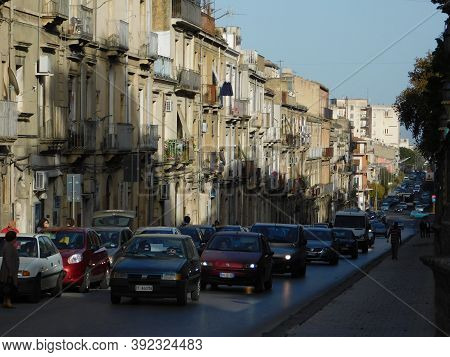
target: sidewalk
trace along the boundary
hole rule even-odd
[[[378,284],[366,276],[302,324],[288,330],[288,336],[301,337],[387,337],[406,336],[410,337],[423,336],[435,336],[434,326],[425,319],[434,322],[433,299],[433,276],[431,270],[421,263],[418,257],[432,254],[433,246],[432,239],[422,239],[417,235],[399,250],[399,261],[394,261],[389,257],[371,271],[370,275]],[[404,302],[402,302],[380,286],[381,284]]]

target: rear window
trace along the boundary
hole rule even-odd
[[[333,231],[333,233],[336,238],[343,239],[352,239],[353,235],[354,234],[350,231],[344,230],[337,230]]]
[[[305,229],[304,232],[305,239],[308,240],[328,241],[332,241],[332,236],[331,231],[323,230]]]
[[[97,232],[100,236],[102,244],[103,244],[106,249],[111,249],[118,248],[120,244],[120,232],[118,231],[97,231]]]
[[[334,225],[335,227],[350,228],[365,228],[365,217],[363,216],[353,216],[339,215],[337,216],[336,216]]]
[[[248,236],[235,236],[222,235],[213,237],[208,246],[208,250],[227,251],[246,252],[250,252],[255,253],[261,251],[260,241],[258,237]]]
[[[60,250],[78,249],[82,249],[85,245],[84,234],[81,232],[67,232],[61,231],[63,232],[58,232],[51,238],[56,247]]]
[[[18,237],[16,241],[17,248],[19,256],[20,257],[33,258],[37,258],[38,256],[38,251],[37,242],[35,238]],[[4,238],[0,238],[0,257],[4,256],[3,255],[3,249],[5,242],[6,242]]]
[[[175,234],[173,229],[167,228],[168,229],[160,228],[150,229],[152,228],[148,229],[140,230],[135,234],[141,235],[146,234]]]
[[[256,233],[260,233],[266,237],[271,243],[296,243],[298,240],[298,230],[296,227],[274,226],[253,226],[251,231]]]
[[[120,216],[105,216],[107,217],[102,217],[94,218],[92,223],[93,227],[131,227],[133,222],[133,219],[128,217]]]

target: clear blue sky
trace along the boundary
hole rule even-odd
[[[283,66],[292,68],[296,73],[306,78],[316,80],[330,88],[332,97],[368,97],[373,104],[392,104],[399,93],[408,85],[408,73],[413,67],[415,58],[425,55],[427,51],[434,49],[436,45],[435,38],[440,36],[444,28],[445,15],[438,13],[357,74],[351,77],[346,83],[338,85],[357,69],[436,11],[436,7],[428,0],[280,0],[276,1],[260,0],[216,0],[217,17],[229,9],[240,15],[224,17],[217,22],[221,26],[233,25],[242,27],[243,48],[257,50],[265,57],[275,62],[284,60]]]

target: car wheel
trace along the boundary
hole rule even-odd
[[[88,293],[90,288],[90,271],[88,270],[87,269],[84,275],[83,280],[79,288],[79,292],[82,293]]]
[[[199,301],[200,297],[201,284],[200,279],[199,279],[196,284],[195,288],[191,293],[191,300],[194,301]]]
[[[186,287],[182,287],[177,293],[177,304],[180,306],[185,306],[187,303],[187,294]]]
[[[271,275],[268,281],[265,282],[264,287],[267,290],[272,290],[273,282],[273,280],[272,275]]]
[[[120,304],[121,300],[121,296],[119,295],[115,295],[111,294],[110,299],[111,299],[111,303],[115,305],[116,305]]]
[[[264,272],[261,272],[260,276],[258,277],[256,282],[255,284],[255,288],[256,292],[260,292],[258,293],[264,292],[265,288],[264,276]]]
[[[51,296],[53,297],[57,297],[57,298],[61,297],[63,288],[63,274],[60,274],[57,280],[56,285],[52,290],[51,292]]]
[[[42,277],[38,276],[35,281],[33,285],[33,288],[32,293],[30,297],[30,302],[35,303],[39,303],[39,302],[41,299],[41,293],[42,295],[41,286],[41,278]]]
[[[110,278],[110,270],[108,267],[103,278],[101,282],[100,283],[100,289],[107,289],[109,288]]]
[[[201,281],[200,282],[200,288],[201,290],[205,290],[207,285],[205,282]]]

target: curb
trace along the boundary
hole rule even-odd
[[[391,255],[391,251],[388,250],[375,259],[369,262],[340,282],[319,294],[311,298],[301,306],[297,312],[295,312],[288,317],[277,323],[272,326],[269,331],[260,334],[261,337],[289,337],[288,332],[294,327],[302,324],[322,309],[337,297],[350,288],[369,273],[373,269]],[[403,239],[403,245],[407,244],[412,239],[418,235],[417,232]]]

